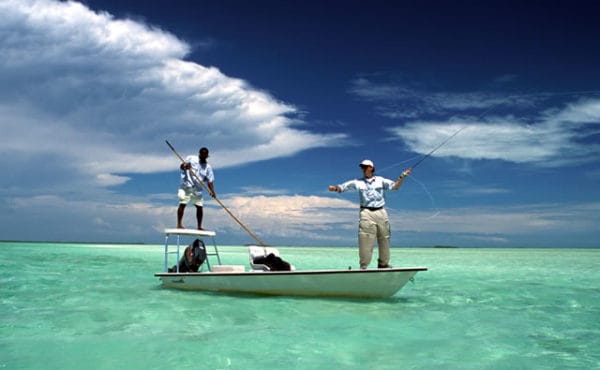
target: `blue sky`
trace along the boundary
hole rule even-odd
[[[329,193],[326,187],[361,175],[357,164],[367,157],[375,162],[377,174],[393,179],[458,130],[461,132],[416,168],[399,192],[387,194],[394,246],[455,245],[477,247],[598,247],[600,238],[600,59],[598,3],[591,1],[394,1],[107,1],[61,2],[45,0],[0,0],[0,171],[0,239],[92,241],[161,243],[161,229],[176,226],[178,161],[163,142],[166,138],[184,155],[195,154],[201,146],[209,147],[216,178],[215,189],[220,199],[254,232],[271,245],[356,246],[358,195]],[[217,230],[221,243],[241,244],[253,241],[214,201],[206,202],[204,227]],[[193,212],[189,208],[184,223],[194,226]]]

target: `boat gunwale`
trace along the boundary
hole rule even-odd
[[[155,277],[181,277],[186,276],[190,277],[195,276],[257,276],[280,275],[327,275],[357,273],[361,274],[368,273],[381,273],[404,272],[410,272],[427,271],[428,267],[402,267],[400,268],[370,269],[359,269],[353,270],[349,269],[345,270],[339,269],[313,270],[278,271],[232,271],[214,272],[210,271],[198,272],[187,272],[173,273],[163,272],[154,274]]]

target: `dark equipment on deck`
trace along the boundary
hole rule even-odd
[[[182,256],[179,261],[179,272],[198,272],[201,265],[205,262],[207,257],[205,245],[203,241],[199,239],[195,239],[193,243],[187,246]],[[168,269],[169,273],[177,273],[177,267],[175,264],[173,267]]]

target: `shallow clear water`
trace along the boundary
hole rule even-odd
[[[417,273],[415,284],[409,283],[392,298],[373,300],[243,296],[162,289],[153,274],[163,269],[163,246],[0,243],[0,369],[110,369],[117,368],[140,369],[164,368],[243,369],[283,368],[298,369],[421,369],[442,368],[465,369],[600,369],[600,250],[552,249],[392,249],[393,266],[427,266],[429,271]],[[295,264],[298,269],[357,267],[357,251],[351,248],[280,248],[283,258]],[[221,256],[225,264],[247,264],[247,253],[244,247],[221,247]]]

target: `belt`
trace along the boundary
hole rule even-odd
[[[366,209],[370,211],[374,211],[383,209],[385,207],[366,207],[360,206],[361,210],[364,209]]]

